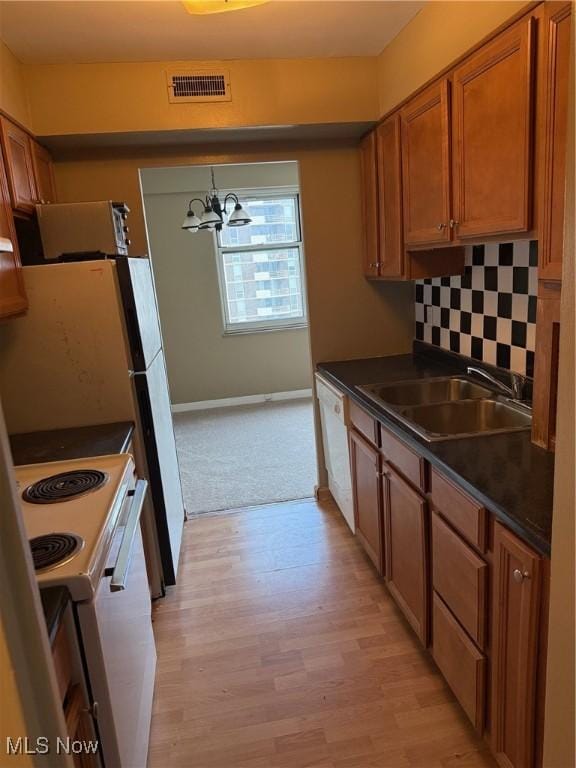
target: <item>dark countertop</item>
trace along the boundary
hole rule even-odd
[[[70,596],[67,588],[63,586],[49,587],[39,589],[50,641],[51,645],[53,643],[64,612],[70,600]]]
[[[16,434],[10,435],[10,442],[14,465],[19,465],[81,458],[93,456],[117,454],[125,452],[130,442],[134,429],[133,422],[116,422],[107,424],[82,426],[82,427]]]
[[[427,442],[396,420],[358,389],[359,385],[382,383],[462,373],[468,360],[464,357],[460,363],[453,356],[440,360],[417,354],[322,363],[317,366],[319,372],[358,403],[382,424],[464,489],[541,554],[550,556],[553,495],[554,455],[532,444],[530,431],[431,442]]]

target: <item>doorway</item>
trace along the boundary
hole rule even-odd
[[[312,401],[312,373],[308,325],[304,252],[297,161],[142,169],[140,174],[150,253],[155,278],[185,502],[190,515],[311,497],[318,482]],[[219,213],[214,197],[227,209]],[[217,226],[207,226],[211,217]]]

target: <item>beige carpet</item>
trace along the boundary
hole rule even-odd
[[[192,514],[311,497],[317,480],[313,420],[312,399],[267,403],[259,405],[188,412],[173,415],[186,509]]]

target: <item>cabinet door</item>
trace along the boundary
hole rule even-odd
[[[0,237],[10,242],[12,250],[8,250],[8,242],[0,243],[0,319],[23,312],[28,306],[23,280],[18,248],[18,244],[10,201],[7,180],[4,165],[0,155]]]
[[[362,140],[360,147],[362,185],[363,247],[364,273],[366,277],[378,277],[379,273],[378,211],[378,190],[377,167],[376,134],[374,130]]]
[[[535,699],[538,643],[541,558],[498,522],[494,525],[494,553],[492,667],[491,683],[492,695],[491,732],[492,748],[501,763],[516,768],[531,768],[533,763],[535,732]]]
[[[383,574],[384,558],[383,531],[382,496],[380,468],[380,456],[378,450],[370,445],[354,430],[350,430],[350,454],[356,534],[361,544],[374,564],[379,574]]]
[[[386,577],[389,590],[424,645],[428,644],[428,559],[426,505],[426,501],[402,479],[386,464],[383,470],[385,489],[384,497],[386,557]]]
[[[571,3],[544,3],[544,15],[541,46],[543,60],[540,91],[543,95],[539,110],[538,131],[539,129],[541,182],[538,205],[539,217],[538,225],[539,235],[539,278],[550,280],[561,280],[564,228],[567,129],[568,119],[568,90],[570,43]]]
[[[483,47],[453,73],[453,156],[455,225],[458,238],[528,231],[531,225],[532,54],[533,19],[529,18],[514,26]]]
[[[0,128],[11,200],[14,210],[24,213],[33,213],[36,201],[36,195],[30,137],[27,133],[5,118],[0,117]]]
[[[36,142],[31,139],[31,146],[37,201],[43,203],[52,203],[56,202],[56,198],[54,176],[52,158],[50,154],[46,149]]]
[[[406,246],[449,242],[451,238],[450,157],[449,92],[449,84],[446,79],[434,84],[409,102],[401,111],[402,135],[402,165],[404,236]]]
[[[377,134],[379,208],[379,227],[380,263],[379,274],[383,277],[400,278],[404,276],[401,165],[401,133],[400,116],[398,112],[379,126]]]

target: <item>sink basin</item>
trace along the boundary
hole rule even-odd
[[[422,405],[434,403],[441,403],[490,397],[494,395],[494,391],[467,379],[455,376],[402,382],[389,385],[368,385],[359,387],[363,392],[375,400],[395,406]]]
[[[508,432],[530,429],[532,420],[530,409],[517,405],[505,400],[491,399],[476,399],[425,405],[403,407],[397,410],[396,415],[419,434],[429,441]]]

